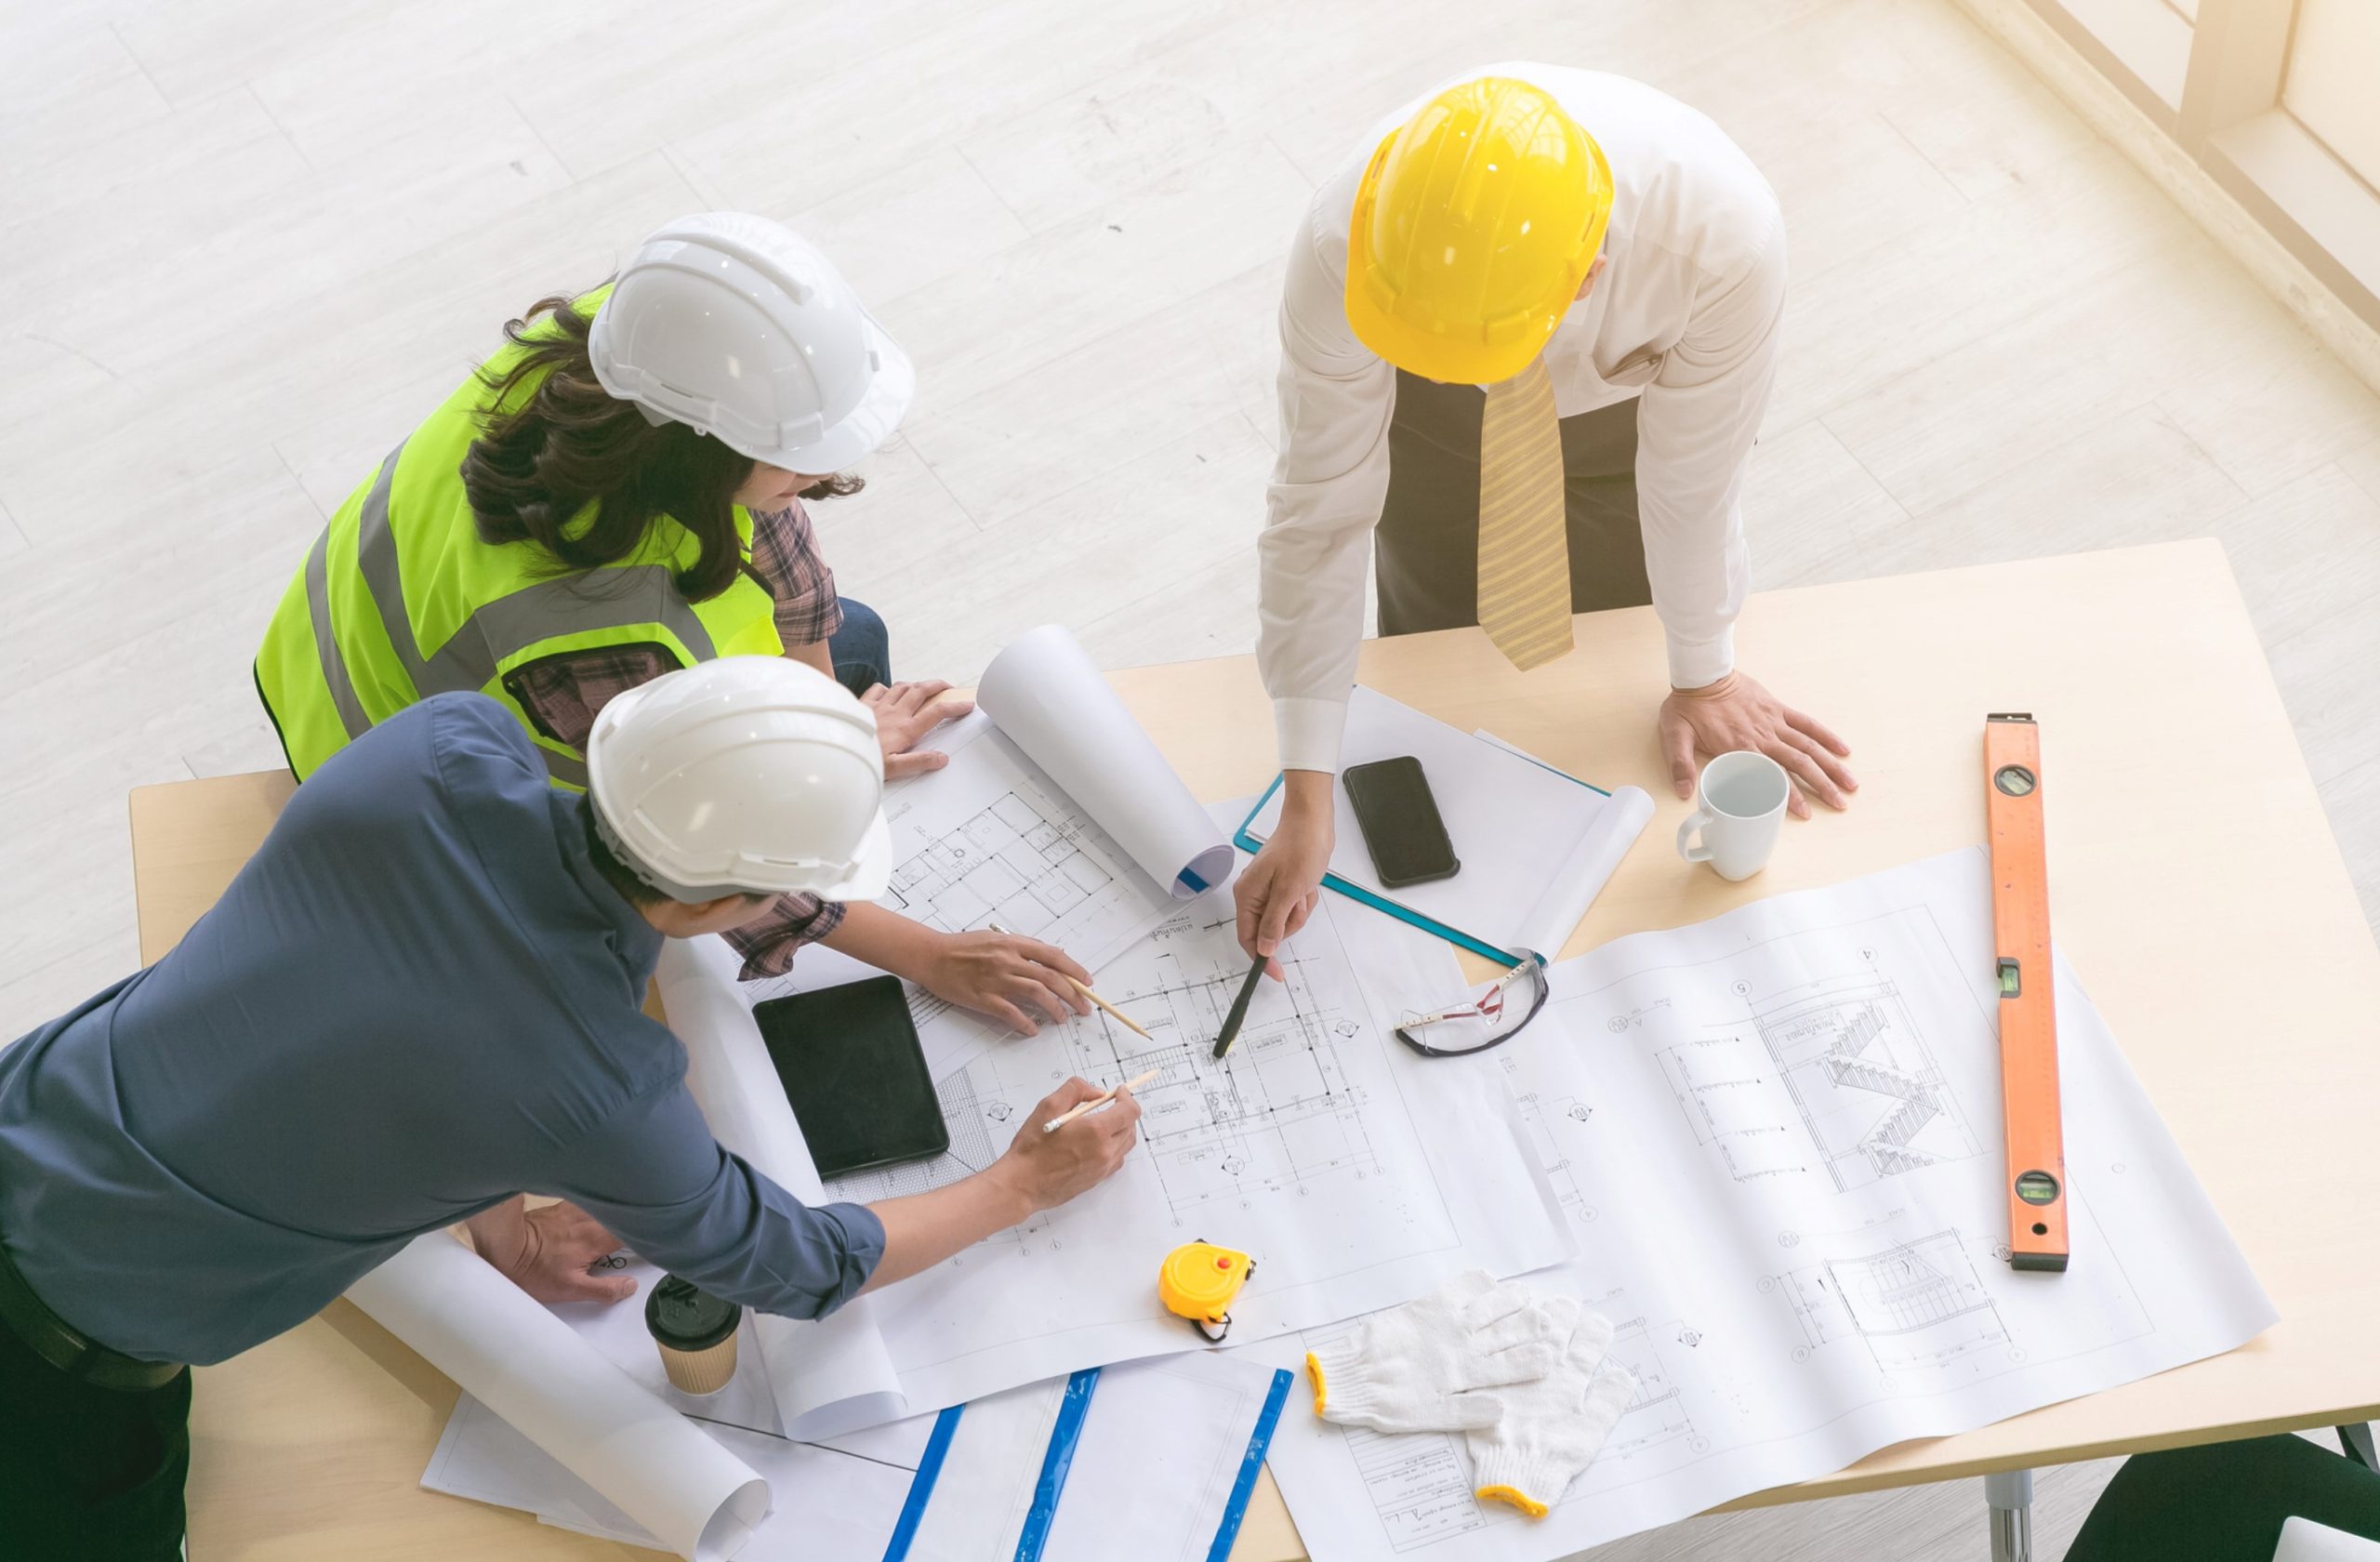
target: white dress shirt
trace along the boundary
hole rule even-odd
[[[1787,258],[1777,197],[1747,156],[1705,115],[1645,85],[1612,74],[1514,61],[1462,73],[1516,76],[1548,90],[1606,152],[1615,186],[1602,274],[1565,317],[1543,352],[1561,417],[1641,396],[1635,477],[1653,602],[1666,629],[1670,682],[1680,688],[1710,684],[1733,668],[1732,628],[1747,589],[1748,567],[1739,501],[1742,479],[1772,382]],[[1280,442],[1260,546],[1260,667],[1274,705],[1283,767],[1335,772],[1361,633],[1370,537],[1386,496],[1395,371],[1355,338],[1342,306],[1351,216],[1359,177],[1380,140],[1427,100],[1426,95],[1382,122],[1316,195],[1292,247],[1281,314]]]

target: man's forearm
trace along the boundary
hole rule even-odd
[[[1285,782],[1284,816],[1295,816],[1302,822],[1327,821],[1333,815],[1335,809],[1334,785],[1335,777],[1332,772],[1302,769],[1290,769],[1284,772]]]
[[[525,1195],[516,1195],[504,1202],[469,1218],[463,1222],[475,1251],[489,1263],[502,1269],[515,1263],[525,1243],[526,1230]]]
[[[886,1238],[882,1255],[860,1293],[865,1294],[933,1266],[976,1242],[1023,1222],[1036,1211],[1032,1202],[998,1164],[992,1168],[952,1185],[922,1194],[882,1201],[867,1206],[881,1221]]]
[[[883,971],[920,982],[934,943],[934,931],[919,922],[872,903],[851,902],[839,926],[818,941],[828,947]]]

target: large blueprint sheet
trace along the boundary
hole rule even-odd
[[[1404,1051],[1388,1033],[1400,1013],[1461,990],[1461,977],[1445,944],[1360,908],[1323,906],[1283,952],[1286,984],[1262,983],[1231,1054],[1216,1061],[1210,1047],[1245,971],[1225,897],[1188,907],[1098,973],[1101,993],[1155,1037],[1146,1041],[1102,1012],[1018,1038],[959,1011],[938,1016],[938,1085],[953,1150],[936,1161],[829,1183],[828,1195],[864,1202],[923,1189],[978,1171],[1001,1151],[1034,1102],[1069,1074],[1105,1082],[1158,1071],[1140,1091],[1143,1145],[1109,1184],[870,1300],[902,1379],[935,1403],[1085,1365],[1196,1345],[1190,1328],[1157,1306],[1154,1277],[1170,1248],[1201,1238],[1249,1251],[1259,1267],[1234,1309],[1234,1339],[1251,1339],[1405,1301],[1454,1269],[1476,1264],[1504,1275],[1563,1256],[1569,1245],[1540,1189],[1501,1080],[1482,1075],[1454,1081]]]
[[[1580,1257],[1529,1283],[1580,1296],[1620,1325],[1613,1350],[1638,1373],[1639,1391],[1602,1455],[1543,1523],[1475,1501],[1461,1437],[1352,1435],[1306,1416],[1286,1417],[1270,1456],[1284,1495],[1316,1556],[1452,1562],[1535,1562],[1677,1519],[1743,1493],[1828,1473],[1894,1441],[1957,1432],[2236,1347],[2277,1316],[2074,973],[2060,961],[2056,980],[2073,1260],[2066,1274],[2017,1274],[2007,1268],[1994,973],[1985,855],[1965,850],[1823,890],[1780,895],[1695,927],[1628,936],[1554,969],[1555,1002],[1537,1029],[1474,1066],[1508,1075],[1580,1246]]]
[[[1107,1083],[1157,1071],[1141,1091],[1142,1141],[1117,1176],[1080,1198],[983,1242],[932,1270],[851,1304],[823,1325],[764,1319],[763,1344],[786,1425],[807,1436],[934,1409],[1088,1366],[1200,1347],[1200,1337],[1157,1301],[1157,1265],[1174,1245],[1201,1238],[1249,1251],[1258,1267],[1232,1313],[1234,1342],[1307,1328],[1405,1301],[1466,1266],[1510,1274],[1559,1261],[1572,1245],[1501,1073],[1446,1069],[1407,1052],[1389,1033],[1402,1013],[1434,1005],[1462,986],[1448,945],[1374,912],[1326,903],[1282,953],[1289,981],[1262,985],[1231,1054],[1216,1061],[1210,1045],[1243,973],[1227,894],[1191,901],[1095,973],[1101,992],[1156,1038],[1145,1040],[1100,1010],[1025,1037],[927,999],[915,1003],[953,1148],[932,1161],[802,1187],[807,1160],[745,1005],[774,989],[738,990],[724,949],[675,946],[663,969],[664,1001],[695,1061],[692,1080],[723,1141],[741,1150],[731,1112],[766,1115],[745,1153],[801,1196],[870,1201],[939,1186],[979,1171],[1004,1150],[1034,1104],[1070,1075]]]

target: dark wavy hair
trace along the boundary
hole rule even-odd
[[[492,544],[530,542],[554,559],[556,573],[581,572],[614,563],[639,549],[656,517],[671,517],[696,540],[698,555],[675,581],[691,602],[716,597],[750,568],[734,523],[733,497],[757,466],[753,460],[682,422],[650,423],[635,403],[610,396],[594,374],[588,349],[591,316],[581,313],[567,296],[544,297],[504,327],[507,339],[522,350],[507,366],[480,371],[493,396],[459,471],[482,539]],[[851,494],[864,485],[859,478],[837,473],[801,491],[805,499]],[[522,383],[544,375],[525,399],[515,395]],[[550,327],[531,331],[542,316]]]

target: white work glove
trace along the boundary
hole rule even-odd
[[[1328,1421],[1388,1433],[1460,1430],[1487,1425],[1499,1414],[1498,1403],[1476,1391],[1526,1382],[1553,1370],[1575,1321],[1577,1304],[1565,1297],[1540,1304],[1519,1283],[1499,1283],[1476,1270],[1455,1277],[1429,1296],[1368,1317],[1340,1341],[1307,1353],[1306,1367],[1315,1388],[1315,1411]]]
[[[1474,1467],[1474,1495],[1480,1499],[1504,1501],[1534,1517],[1543,1517],[1595,1457],[1635,1391],[1635,1377],[1623,1364],[1604,1361],[1614,1330],[1609,1320],[1588,1311],[1580,1317],[1560,1362],[1540,1380],[1504,1387],[1486,1396],[1499,1406],[1498,1419],[1465,1433]]]

